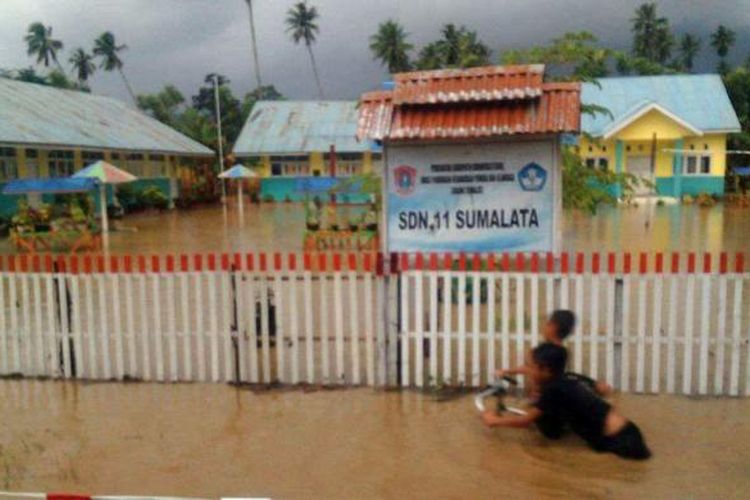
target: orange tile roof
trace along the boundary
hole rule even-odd
[[[377,140],[435,140],[483,138],[519,134],[543,134],[580,131],[580,83],[542,83],[543,67],[537,66],[515,67],[498,67],[411,73],[395,75],[395,90],[370,92],[363,95],[360,101],[358,137]],[[466,74],[467,85],[465,91],[457,90],[457,82],[465,81],[461,74]],[[410,102],[397,103],[397,96]],[[505,86],[497,84],[502,80],[508,82]]]
[[[394,104],[420,104],[512,100],[541,96],[544,70],[544,65],[516,65],[514,66],[495,66],[465,69],[455,69],[411,72],[394,75],[395,88],[393,98]]]

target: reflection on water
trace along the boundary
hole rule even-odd
[[[717,207],[708,208],[674,205],[664,206],[642,203],[640,207],[626,208],[604,207],[596,214],[566,212],[563,221],[563,249],[569,251],[694,251],[698,252],[739,251],[745,249],[750,242],[747,221],[750,216],[750,209]],[[225,212],[220,206],[167,213],[129,216],[118,222],[121,230],[111,234],[111,251],[118,253],[194,253],[214,251],[301,251],[305,219],[304,207],[300,204],[269,204],[246,206],[243,226],[239,226],[236,205],[230,198]],[[365,208],[340,206],[338,219],[342,222],[358,217]],[[7,239],[0,243],[0,252],[8,253],[13,251]]]
[[[440,402],[416,392],[383,392],[366,389],[308,392],[293,390],[258,393],[207,384],[79,384],[45,381],[0,381],[0,441],[2,445],[0,486],[11,491],[85,491],[97,494],[212,496],[267,496],[285,498],[476,498],[563,496],[585,498],[671,498],[684,491],[692,498],[748,498],[750,491],[749,399],[692,400],[670,396],[621,396],[615,403],[641,426],[655,457],[646,463],[634,463],[589,451],[581,441],[571,436],[557,442],[545,441],[535,430],[487,429],[481,426],[470,396]]]

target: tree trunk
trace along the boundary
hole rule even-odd
[[[307,44],[307,48],[310,56],[312,67],[319,94],[320,100],[325,98],[322,86],[320,80],[316,62],[312,48],[311,44]]]
[[[256,35],[252,3],[252,0],[246,0],[249,12],[249,17],[253,58],[254,62],[254,67],[257,86],[259,90],[262,86],[262,81],[258,55]]]
[[[123,71],[121,67],[118,70],[124,82],[133,102],[136,106],[137,108],[137,100],[133,90]]]

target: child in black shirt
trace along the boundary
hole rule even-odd
[[[554,439],[559,438],[567,426],[580,436],[596,451],[613,453],[624,458],[637,459],[646,459],[652,456],[637,426],[615,411],[609,403],[602,399],[587,385],[576,379],[565,376],[565,368],[567,361],[567,352],[564,347],[550,343],[544,343],[532,350],[532,362],[527,370],[527,374],[540,391],[539,399],[528,411],[526,415],[498,415],[491,411],[483,412],[482,417],[485,424],[491,427],[499,426],[524,428],[535,422],[546,437]]]

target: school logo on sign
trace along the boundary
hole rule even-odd
[[[394,180],[396,191],[400,196],[407,196],[414,192],[416,185],[416,168],[406,165],[402,165],[394,169]]]
[[[523,167],[518,174],[518,181],[522,190],[527,191],[541,191],[546,183],[547,177],[547,171],[542,167],[536,163],[532,162]]]

